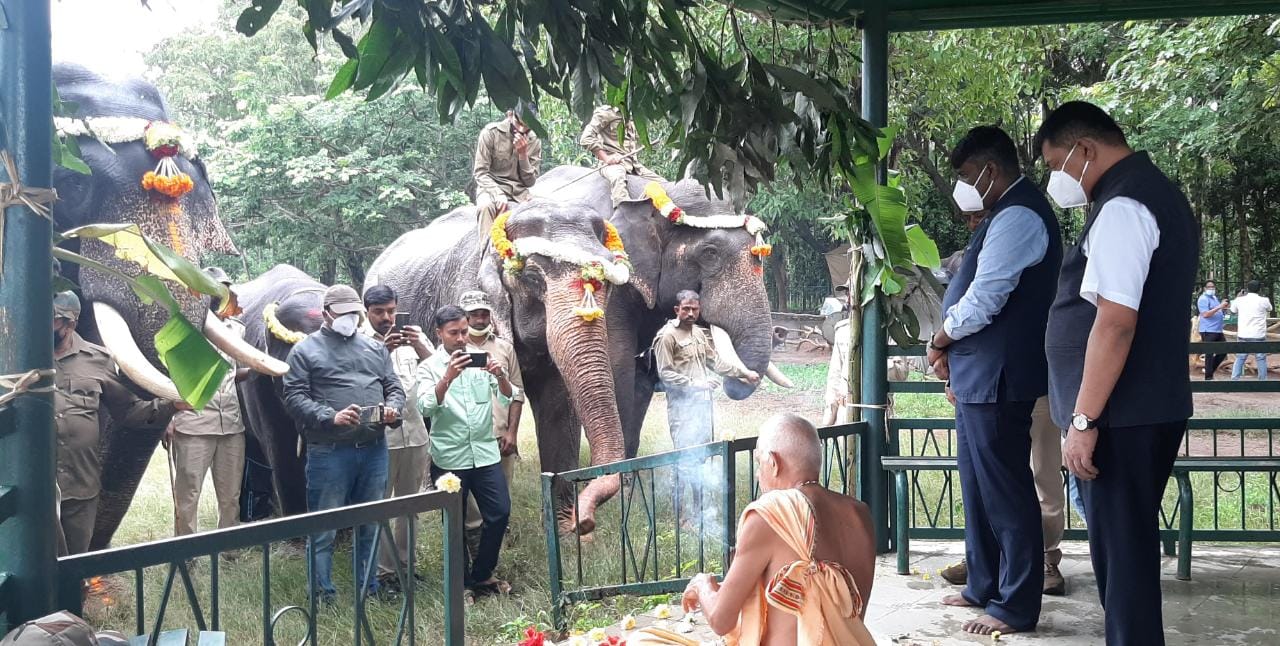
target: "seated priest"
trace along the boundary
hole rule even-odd
[[[688,584],[682,601],[686,612],[702,611],[710,628],[732,645],[874,646],[875,642],[862,622],[874,575],[875,557],[873,527],[868,507],[856,499],[826,490],[818,482],[822,462],[820,441],[816,429],[809,421],[792,413],[773,416],[761,430],[755,455],[762,496],[746,508],[739,522],[736,554],[723,583],[706,574],[699,574]],[[628,645],[684,644],[688,639],[661,629],[647,628],[630,637]]]

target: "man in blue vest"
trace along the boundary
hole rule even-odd
[[[944,324],[929,344],[928,359],[940,377],[949,379],[949,397],[955,399],[959,466],[965,515],[967,585],[961,593],[943,598],[946,605],[982,607],[986,614],[963,625],[966,632],[981,634],[1033,631],[1039,619],[1044,570],[1044,557],[1040,509],[1030,466],[1032,413],[1036,400],[1048,392],[1043,332],[1057,277],[1062,248],[1056,217],[1044,196],[1021,173],[1015,143],[998,127],[979,127],[969,131],[952,152],[950,161],[959,178],[952,197],[963,212],[989,211],[974,232],[961,265],[949,285],[943,304]]]
[[[1068,430],[1063,449],[1063,464],[1078,477],[1086,513],[1092,562],[1105,615],[1106,642],[1109,646],[1164,645],[1161,605],[1158,509],[1193,407],[1187,367],[1190,325],[1186,306],[1198,270],[1199,230],[1184,193],[1156,167],[1146,153],[1132,151],[1116,121],[1095,105],[1077,101],[1063,104],[1046,118],[1033,141],[1051,171],[1048,193],[1061,208],[1089,208],[1079,242],[1066,252],[1046,334],[1053,421]]]

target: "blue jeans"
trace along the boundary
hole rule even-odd
[[[388,451],[385,439],[379,439],[370,443],[358,445],[308,444],[306,470],[308,511],[318,511],[380,500],[384,497],[388,472]],[[318,592],[324,596],[331,596],[337,593],[332,581],[332,571],[335,531],[328,531],[310,536],[315,554],[313,568]],[[355,548],[358,572],[354,576],[362,582],[370,564],[376,557],[376,546],[374,542],[375,525],[362,525],[356,529]],[[377,590],[377,581],[375,577],[363,586],[369,593]]]
[[[1232,370],[1232,379],[1237,381],[1242,375],[1245,362],[1249,353],[1237,353]],[[1267,376],[1267,359],[1265,353],[1256,353],[1256,366],[1259,380],[1266,380]],[[1237,341],[1244,342],[1265,342],[1266,338],[1249,338],[1239,337]]]
[[[1079,479],[1073,474],[1068,474],[1068,478],[1069,496],[1071,504],[1078,516],[1087,524],[1087,520],[1085,513],[1084,501],[1079,489]]]
[[[469,469],[460,469],[450,471],[461,480],[461,495],[464,502],[469,494],[474,496],[483,521],[479,546],[476,554],[471,555],[472,563],[464,578],[465,585],[469,587],[487,581],[492,577],[497,565],[500,552],[509,522],[511,506],[507,482],[500,463]],[[433,462],[430,469],[432,482],[451,470],[440,468]]]

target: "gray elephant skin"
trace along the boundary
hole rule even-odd
[[[178,168],[192,177],[194,189],[176,200],[149,195],[141,186],[142,176],[157,165],[141,140],[106,145],[93,137],[79,136],[76,141],[92,174],[86,175],[56,167],[53,182],[59,197],[52,210],[56,228],[60,231],[91,223],[135,223],[144,234],[167,245],[195,264],[207,253],[238,254],[220,219],[203,164],[183,153],[175,158]],[[154,345],[154,335],[167,320],[167,312],[159,305],[144,305],[124,282],[107,274],[62,262],[61,273],[78,285],[84,309],[77,331],[88,340],[106,346],[115,355],[122,371],[144,396],[172,387],[165,376]],[[91,550],[107,547],[130,503],[163,431],[120,427],[103,408],[103,431],[101,436],[102,488]],[[169,121],[164,101],[155,87],[142,79],[108,80],[80,66],[59,64],[54,67],[53,80],[63,102],[76,107],[78,118],[125,117],[157,121]],[[130,275],[138,275],[138,265],[118,259],[112,247],[92,239],[65,241],[62,246]],[[173,288],[184,316],[200,328],[209,316],[208,299],[197,298],[184,289]],[[139,379],[150,370],[158,379]]]
[[[254,372],[239,388],[246,427],[250,440],[247,444],[247,456],[260,464],[265,463],[270,469],[277,510],[285,516],[306,512],[305,456],[298,453],[299,427],[283,406],[283,378]],[[285,360],[294,345],[272,334],[266,323],[265,314],[269,306],[275,304],[274,317],[289,331],[306,335],[317,331],[323,323],[323,294],[326,286],[292,265],[281,264],[274,267],[251,281],[233,286],[242,308],[241,319],[246,327],[246,341],[275,358]]]
[[[725,329],[741,364],[763,376],[769,366],[772,346],[772,322],[761,260],[749,252],[756,239],[744,229],[703,229],[671,223],[642,198],[613,207],[608,182],[596,172],[576,166],[560,166],[542,175],[533,189],[535,195],[552,196],[561,201],[576,201],[608,217],[618,230],[634,267],[629,289],[622,290],[610,301],[606,316],[618,409],[622,418],[627,458],[637,455],[642,427],[658,378],[651,365],[634,359],[650,348],[657,333],[673,316],[677,292],[688,289],[700,293],[702,322]],[[704,186],[692,180],[662,184],[667,194],[688,216],[737,215],[730,201],[710,198]],[[749,397],[757,387],[739,380],[725,379],[724,392],[733,400]],[[642,197],[647,181],[630,176],[630,194]],[[724,355],[729,349],[717,348]]]
[[[493,299],[498,327],[515,346],[535,420],[542,470],[561,471],[577,467],[582,427],[589,443],[592,465],[607,464],[623,458],[622,429],[615,398],[607,328],[603,321],[586,322],[572,313],[581,298],[579,266],[538,255],[528,257],[524,270],[514,275],[501,269],[501,260],[490,248],[483,256],[478,238],[476,208],[462,207],[432,222],[429,226],[406,233],[387,248],[371,266],[364,288],[385,283],[397,291],[400,308],[434,337],[433,313],[442,305],[457,303],[462,292],[482,287]],[[604,217],[582,207],[539,198],[514,208],[505,228],[510,239],[539,237],[579,249],[604,262],[614,258],[604,246]],[[558,490],[561,529],[586,533],[593,531],[595,508],[617,492],[620,481],[616,476],[594,480],[579,494],[577,506],[570,504],[572,491]],[[601,307],[627,288],[608,286],[596,297]]]

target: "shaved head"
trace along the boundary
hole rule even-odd
[[[822,450],[816,427],[808,420],[796,414],[784,413],[773,416],[765,422],[758,437],[756,452],[761,460],[772,454],[769,458],[777,461],[773,478],[782,481],[793,479],[798,482],[817,479],[822,465]],[[787,482],[769,483],[761,482],[768,489],[790,486]]]

